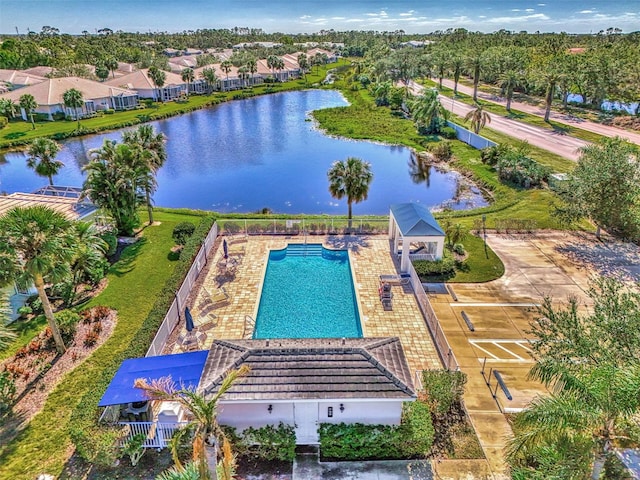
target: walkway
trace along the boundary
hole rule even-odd
[[[609,137],[614,137],[618,136],[626,139],[633,143],[640,145],[640,133],[632,132],[615,127],[609,126],[583,119],[567,114],[551,110],[550,116],[550,120],[563,124],[572,126],[601,135]],[[517,110],[544,118],[545,108],[538,106],[516,101],[512,101],[511,105],[514,110]],[[506,100],[489,93],[478,91],[478,97],[490,102],[502,105],[506,105]],[[473,96],[473,88],[459,83],[458,86],[458,92]],[[451,80],[443,79],[443,85],[452,89],[455,83]]]
[[[584,141],[567,135],[563,135],[538,127],[525,124],[509,118],[491,113],[491,123],[486,127],[520,140],[526,141],[535,146],[559,155],[576,162],[579,157],[578,149],[590,144]],[[461,117],[463,117],[475,108],[467,104],[439,94],[439,98],[444,108]],[[415,82],[411,81],[410,88],[415,94],[419,94],[425,88]]]

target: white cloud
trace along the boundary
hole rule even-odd
[[[583,11],[579,11],[578,13],[583,14],[588,14],[595,13],[595,10],[581,10]]]
[[[522,10],[518,9],[511,9],[512,12],[519,12]]]
[[[387,17],[388,15],[386,11],[383,10],[380,12],[380,16],[383,17]]]
[[[539,4],[536,5],[542,7],[546,6],[547,5],[543,3],[539,3]]]
[[[311,18],[311,16],[309,15],[304,15],[300,17],[300,19],[305,20]]]
[[[346,17],[331,17],[331,20],[346,20]]]
[[[527,22],[533,20],[541,20],[546,21],[551,19],[547,15],[540,13],[536,14],[528,15],[505,17],[496,17],[487,19],[486,22],[496,24],[507,24],[514,23]]]
[[[529,9],[525,9],[525,12],[530,13],[534,12],[535,10],[531,8],[527,8]]]
[[[481,19],[487,18],[486,15],[480,15],[479,18],[483,18]]]
[[[399,16],[401,17],[414,16],[412,15],[416,12],[413,10],[409,10],[411,11],[400,13]]]

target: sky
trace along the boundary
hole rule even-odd
[[[0,0],[0,33],[25,33],[30,30],[39,32],[44,25],[55,27],[64,33],[78,34],[84,31],[94,32],[102,28],[135,32],[163,31],[176,32],[206,28],[231,28],[235,26],[261,28],[267,32],[300,33],[313,33],[323,29],[392,31],[401,29],[408,33],[424,33],[451,28],[465,28],[471,31],[492,32],[500,29],[535,32],[597,33],[610,27],[619,28],[624,32],[640,31],[640,0],[349,0],[192,0],[188,1],[180,0]]]

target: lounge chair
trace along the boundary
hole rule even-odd
[[[197,317],[194,321],[194,326],[201,331],[206,331],[211,329],[217,326],[217,316],[212,313],[206,313],[201,316]]]
[[[383,307],[385,311],[389,311],[393,310],[392,301],[392,297],[382,297],[381,300]]]
[[[203,287],[203,290],[208,297],[208,300],[215,306],[219,306],[227,303],[230,301],[230,297],[223,286],[217,289],[212,293],[207,290],[207,289]]]
[[[384,274],[379,276],[380,282],[383,283],[397,284],[401,285],[405,285],[409,284],[411,280],[411,276],[407,273],[396,275],[398,274]]]

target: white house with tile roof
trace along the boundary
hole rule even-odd
[[[115,79],[110,79],[104,82],[104,84],[135,91],[140,98],[145,98],[166,101],[173,100],[180,97],[187,89],[186,83],[182,80],[181,75],[171,72],[165,72],[165,82],[163,87],[158,88],[148,74],[149,69],[141,69]]]

